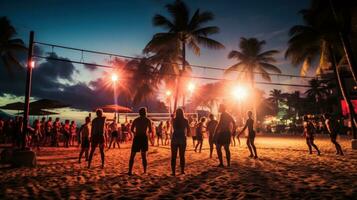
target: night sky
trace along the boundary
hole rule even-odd
[[[35,30],[35,40],[38,41],[100,51],[109,52],[132,56],[140,55],[143,49],[154,33],[163,31],[152,25],[152,17],[158,13],[168,16],[164,5],[173,1],[152,0],[108,1],[109,0],[93,1],[36,0],[26,1],[0,0],[1,16],[7,16],[18,31],[18,36],[27,43],[29,30]],[[187,60],[192,64],[204,65],[225,68],[234,62],[234,60],[227,60],[227,54],[233,49],[238,49],[238,44],[240,37],[255,37],[266,40],[267,44],[264,49],[275,49],[282,52],[277,57],[279,66],[284,73],[293,74],[299,74],[299,69],[290,65],[283,57],[287,45],[288,35],[288,30],[294,25],[303,23],[297,11],[308,7],[309,0],[276,0],[272,1],[260,0],[194,0],[186,2],[192,12],[198,8],[215,13],[215,20],[208,24],[220,27],[220,33],[211,37],[219,41],[227,47],[222,50],[209,50],[202,48],[201,56],[196,56],[189,52]],[[101,75],[101,71],[93,72],[81,66],[74,65],[74,69],[65,76],[54,75],[60,84],[72,85],[79,84],[86,84],[97,79]],[[213,71],[194,70],[195,75],[222,78],[221,74]],[[81,57],[78,53],[55,51],[58,56],[77,60]],[[103,63],[108,58],[85,55],[85,61],[90,62]],[[271,77],[273,82],[295,83],[301,81],[296,79]],[[300,88],[292,88],[280,87],[284,90],[295,90]],[[40,51],[47,52],[52,50],[44,48]],[[259,86],[266,90],[272,87]],[[9,88],[7,93],[12,93],[11,90],[16,90]],[[19,95],[20,92],[12,92]],[[21,93],[24,87],[21,86]],[[46,72],[41,72],[44,76]]]

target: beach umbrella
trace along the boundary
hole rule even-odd
[[[47,111],[39,109],[30,109],[29,114],[29,115],[34,116],[41,116],[54,115],[59,114],[59,113]],[[20,113],[21,116],[23,113]]]
[[[68,105],[56,100],[46,99],[42,99],[30,103],[30,108],[37,109],[53,109],[69,107],[69,105]]]
[[[124,106],[113,104],[109,105],[106,105],[98,108],[101,109],[105,112],[109,112],[124,113],[129,113],[133,111],[129,108]]]
[[[13,117],[13,116],[7,113],[0,110],[0,119],[9,119]]]
[[[11,110],[23,110],[24,106],[24,103],[20,102],[16,102],[14,103],[10,103],[0,107],[0,109]]]

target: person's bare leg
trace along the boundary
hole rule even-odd
[[[102,144],[99,146],[100,150],[101,158],[102,166],[100,167],[104,168],[105,159],[104,148],[104,144]]]
[[[142,151],[141,154],[142,159],[142,163],[144,171],[144,174],[146,174],[147,170],[147,164],[146,151]]]
[[[199,153],[201,153],[203,143],[203,139],[201,142],[200,140],[200,144]]]
[[[175,176],[176,172],[176,161],[178,148],[177,145],[172,145],[171,143],[171,167],[172,173],[171,175]]]
[[[212,158],[213,150],[213,148],[214,146],[212,141],[209,141],[210,151],[210,158]]]
[[[317,152],[318,155],[320,155],[320,152],[317,146],[315,145],[313,140],[311,140],[311,146],[315,148]]]
[[[91,163],[94,152],[96,148],[96,146],[92,146],[89,156],[88,163],[88,168],[90,168]]]
[[[218,167],[223,167],[224,165],[223,164],[222,151],[221,147],[222,149],[222,145],[220,144],[216,144],[216,149],[219,161],[219,163]]]
[[[224,145],[225,152],[226,152],[227,166],[230,167],[230,160],[231,154],[230,153],[229,144],[225,144],[227,145]]]
[[[130,156],[129,163],[129,168],[128,175],[132,175],[132,170],[134,162],[134,157],[135,159],[136,152],[134,152],[132,151]]]
[[[250,145],[250,141],[249,136],[246,141],[246,143],[250,153],[249,157],[253,157],[254,156],[253,153],[252,149]]]
[[[85,150],[85,161],[88,161],[88,153],[89,149],[87,147]]]
[[[186,145],[181,145],[179,146],[179,150],[180,162],[181,174],[185,174],[185,155]]]
[[[309,153],[310,154],[312,154],[312,149],[309,138],[306,138],[306,143],[308,147]]]
[[[256,148],[254,142],[254,138],[250,139],[250,144],[254,153],[254,158],[257,159],[258,158]]]
[[[84,149],[81,149],[80,151],[78,163],[81,163],[81,159],[84,152]]]

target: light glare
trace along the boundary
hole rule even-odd
[[[116,74],[112,74],[112,77],[111,78],[113,82],[116,82],[118,79],[118,75]]]
[[[246,88],[239,86],[237,87],[235,87],[232,92],[234,97],[238,100],[242,100],[246,98],[248,96],[248,92]]]

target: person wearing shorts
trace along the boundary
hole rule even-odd
[[[254,159],[256,159],[258,158],[256,148],[254,144],[255,136],[256,135],[254,129],[254,120],[252,118],[252,112],[250,111],[248,111],[248,118],[244,127],[239,134],[240,136],[248,127],[248,137],[246,143],[250,152],[250,156],[248,157],[254,157]]]
[[[91,138],[91,149],[88,161],[88,168],[90,168],[91,163],[94,152],[97,146],[99,146],[101,156],[102,168],[104,168],[104,161],[105,157],[104,152],[104,145],[105,139],[104,141],[105,125],[106,119],[103,115],[103,110],[101,109],[97,109],[96,113],[97,117],[92,121]]]
[[[142,163],[143,165],[144,173],[146,173],[147,165],[146,153],[148,150],[148,132],[151,133],[152,131],[152,124],[151,120],[147,117],[147,112],[146,108],[141,108],[139,111],[139,117],[134,120],[131,127],[131,131],[134,135],[129,163],[129,168],[128,175],[132,175],[132,170],[136,153],[141,152]]]

